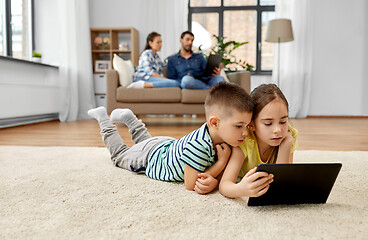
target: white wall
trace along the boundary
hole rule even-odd
[[[187,29],[187,0],[133,0],[107,0],[103,1],[99,0],[89,0],[90,16],[90,28],[105,27],[133,27],[138,30],[140,39],[139,44],[140,52],[143,50],[147,35],[154,30],[162,35],[163,44],[160,54],[162,60],[179,50],[181,46],[179,41],[181,33]]]
[[[364,0],[355,0],[353,3],[348,0],[315,0],[311,2],[312,6],[311,13],[314,19],[312,28],[314,29],[312,61],[313,60],[310,104],[308,115],[324,115],[339,116],[350,115],[355,116],[368,115],[368,24],[368,2]],[[270,76],[252,76],[252,89],[262,83],[270,83],[272,80]]]
[[[362,9],[365,9],[365,17],[364,21],[365,25],[364,33],[365,37],[365,42],[363,52],[364,59],[363,60],[363,67],[362,71],[363,77],[363,86],[361,90],[362,96],[363,110],[362,110],[364,115],[368,115],[368,43],[367,45],[368,39],[368,13],[367,15],[368,9],[368,1],[364,1],[365,5]]]
[[[34,18],[35,45],[35,49],[42,54],[42,62],[53,65],[59,65],[59,53],[60,37],[59,18],[57,9],[59,0],[55,1],[41,0],[34,0],[34,10],[35,14]]]
[[[60,108],[59,89],[59,75],[58,68],[19,61],[0,58],[0,102],[1,104],[0,119],[14,118],[21,117],[54,113],[58,113]],[[57,18],[57,1],[35,0],[35,49],[42,54],[42,62],[55,65],[59,62],[58,55],[59,57],[58,48],[59,40]]]
[[[314,20],[313,57],[312,87],[310,107],[308,115],[360,115],[367,114],[367,109],[363,107],[364,103],[364,96],[367,91],[366,79],[367,79],[366,71],[367,65],[364,64],[364,59],[367,54],[367,46],[368,38],[366,29],[368,25],[365,15],[368,10],[365,0],[356,0],[352,2],[348,0],[326,0],[322,1],[316,0],[312,2],[312,12]]]
[[[368,39],[368,18],[366,12],[368,12],[368,3],[364,0],[355,0],[353,4],[350,0],[315,0],[311,2],[312,6],[314,36],[313,41],[313,66],[310,105],[308,115],[368,115],[368,109],[368,69],[368,49],[367,45]],[[90,4],[90,15],[91,27],[113,27],[132,26],[138,29],[140,33],[140,50],[144,47],[146,34],[154,30],[160,32],[159,27],[166,22],[158,22],[160,18],[145,18],[148,0],[127,1],[111,0],[104,1],[92,0]],[[169,35],[163,35],[163,44],[172,45],[173,52],[180,48],[177,35],[169,42]],[[252,88],[262,83],[271,82],[271,76],[252,76]],[[165,9],[165,0],[154,1],[161,9]],[[165,14],[165,12],[158,12],[156,15]]]
[[[315,36],[313,40],[313,76],[310,107],[308,115],[368,115],[368,44],[368,2],[364,0],[355,0],[353,5],[350,0],[313,0],[312,5],[312,13],[315,20],[314,24]],[[0,60],[0,81],[1,107],[0,118],[24,115],[41,114],[58,111],[57,94],[58,74],[56,69],[31,64]],[[179,3],[183,1],[161,0],[138,0],[134,1],[122,0],[90,0],[90,21],[91,27],[136,27],[140,33],[140,51],[144,47],[146,35],[152,31],[165,32],[169,24],[174,24],[177,18],[159,20],[159,16],[171,11],[174,6],[173,2]],[[35,43],[36,49],[43,54],[43,62],[56,65],[59,61],[59,28],[57,7],[58,1],[35,0]],[[168,47],[165,56],[179,50],[179,33],[167,34],[163,36],[163,44]],[[252,88],[264,82],[271,82],[271,78],[266,76],[252,77]],[[181,8],[182,13],[180,17],[187,14],[185,8]],[[183,26],[177,32],[183,32],[187,28]],[[152,8],[153,1],[157,6],[156,10]],[[11,105],[2,103],[8,103],[11,98]]]
[[[58,68],[45,66],[22,62],[17,62],[0,58],[0,102],[1,104],[0,119],[12,118],[45,114],[58,113],[60,105],[59,102],[59,91]]]

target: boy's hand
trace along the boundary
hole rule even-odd
[[[227,163],[227,162],[229,159],[231,152],[231,150],[229,146],[225,143],[220,143],[222,144],[217,144],[216,147],[218,157],[218,161],[222,161]]]
[[[214,178],[210,175],[206,173],[199,173],[198,176],[197,180],[195,184],[194,191],[198,193],[199,194],[206,194],[210,192],[216,188],[218,184],[218,180]]]
[[[274,182],[273,181],[273,174],[269,174],[265,172],[256,172],[256,168],[253,168],[247,173],[239,183],[239,187],[242,195],[244,196],[253,197],[258,197],[266,193],[269,188],[270,183]]]

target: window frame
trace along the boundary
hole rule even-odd
[[[5,41],[4,54],[0,56],[6,57],[13,58],[12,37],[11,16],[11,0],[4,0],[5,2],[5,7],[4,11],[5,17],[5,29],[4,27],[5,35]],[[30,46],[32,50],[31,51],[35,50],[34,49],[34,42],[35,44],[34,37],[34,0],[30,0],[30,11],[31,15],[30,20],[31,18],[31,23],[29,24],[31,27],[31,42]],[[21,59],[26,61],[31,59]]]
[[[223,33],[224,27],[223,23],[224,11],[228,11],[251,10],[255,10],[257,13],[257,25],[256,27],[257,31],[256,42],[257,40],[256,47],[256,63],[255,70],[251,71],[254,75],[271,75],[273,70],[261,70],[262,56],[261,48],[262,40],[262,12],[275,12],[275,5],[260,5],[261,0],[257,0],[257,5],[247,6],[224,6],[224,0],[220,0],[220,6],[215,6],[207,7],[209,6],[199,7],[190,7],[190,0],[188,0],[188,29],[191,31],[192,14],[199,13],[218,13],[219,17],[219,37],[223,37]]]

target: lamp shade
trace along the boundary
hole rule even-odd
[[[269,21],[268,28],[265,41],[268,42],[285,42],[292,41],[294,40],[292,27],[290,19],[276,19]]]

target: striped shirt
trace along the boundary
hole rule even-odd
[[[147,167],[145,173],[148,177],[159,180],[176,182],[180,182],[184,181],[184,168],[186,164],[199,172],[204,172],[209,167],[213,165],[217,160],[213,146],[206,123],[204,123],[200,128],[177,140],[168,141],[160,144],[153,149],[149,155]]]
[[[136,71],[134,75],[134,79],[135,81],[140,79],[147,80],[150,78],[153,73],[158,73],[159,75],[163,75],[163,64],[158,54],[154,54],[152,50],[150,49],[146,49],[148,50],[143,51],[139,59],[139,64],[136,69]]]

